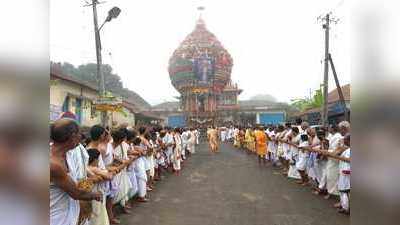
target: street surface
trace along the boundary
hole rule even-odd
[[[321,197],[313,195],[309,187],[302,187],[281,175],[268,164],[266,167],[259,166],[255,155],[249,155],[242,151],[234,148],[229,144],[220,144],[220,154],[210,155],[207,144],[200,144],[196,149],[196,153],[186,162],[180,176],[169,175],[162,181],[156,184],[156,190],[150,193],[150,202],[141,204],[135,204],[130,215],[121,215],[121,224],[132,225],[220,225],[224,224],[231,225],[349,225],[350,221],[349,217],[337,213],[332,206],[335,202],[334,200],[325,200]]]

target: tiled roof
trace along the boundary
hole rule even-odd
[[[338,89],[334,89],[334,90],[328,93],[328,103],[332,103],[340,100],[338,91],[336,90]],[[350,84],[347,84],[341,87],[345,101],[349,101],[351,100],[350,91]]]
[[[328,93],[328,108],[333,105],[337,102],[341,100],[340,99],[337,89],[335,89]],[[343,94],[344,98],[346,102],[351,100],[350,93],[350,84],[347,84],[341,87]],[[314,108],[308,109],[304,111],[294,114],[294,116],[301,116],[307,114],[321,112],[323,108],[319,107],[318,108]]]
[[[54,64],[52,63],[50,67],[50,78],[60,79],[72,82],[73,83],[86,87],[95,91],[98,91],[98,87],[94,85],[89,82],[81,80],[70,75],[68,75],[62,72],[61,68],[56,64]]]

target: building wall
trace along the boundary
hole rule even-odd
[[[126,108],[124,106],[123,112],[124,110],[124,113],[118,112],[112,112],[111,118],[113,125],[118,126],[125,123],[129,124],[130,126],[134,126],[135,124],[135,115]]]
[[[182,127],[186,126],[186,120],[184,115],[169,115],[167,119],[167,123],[169,127]]]
[[[97,92],[93,90],[83,86],[67,81],[58,79],[54,84],[50,85],[50,112],[51,116],[50,120],[54,120],[58,118],[61,114],[63,110],[63,105],[66,98],[68,95],[70,98],[68,109],[76,115],[77,111],[76,105],[77,99],[82,99],[82,106],[81,119],[80,126],[92,126],[101,122],[100,117],[100,113],[96,113],[92,111],[92,102],[97,96]]]
[[[277,125],[285,122],[285,113],[283,112],[259,112],[261,113],[257,113],[257,123],[266,125],[271,124]]]

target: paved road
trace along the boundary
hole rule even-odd
[[[156,190],[150,194],[151,202],[142,204],[136,204],[131,215],[121,215],[121,224],[162,225],[220,225],[224,224],[233,225],[338,225],[350,225],[349,217],[338,214],[332,206],[334,202],[311,194],[310,188],[300,186],[278,174],[272,167],[259,167],[255,155],[249,155],[234,148],[229,144],[223,144],[220,153],[212,156],[204,143],[197,147],[197,153],[186,162],[185,167],[179,177],[171,175],[156,185]]]

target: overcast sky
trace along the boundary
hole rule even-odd
[[[282,0],[276,1],[234,0],[143,0],[139,1],[127,0],[105,0],[106,2],[98,6],[99,23],[105,20],[108,10],[114,6],[120,7],[122,11],[119,17],[104,26],[101,32],[103,51],[103,62],[111,65],[116,73],[122,78],[124,86],[138,93],[152,105],[168,100],[172,100],[179,95],[171,84],[167,70],[169,58],[185,37],[194,29],[198,15],[197,6],[204,6],[203,18],[209,30],[214,33],[234,59],[232,79],[244,90],[239,99],[245,99],[258,94],[271,94],[280,101],[290,102],[290,99],[308,96],[311,90],[318,89],[323,77],[324,34],[321,23],[317,22],[317,17],[332,10],[335,17],[340,19],[339,23],[332,26],[331,33],[331,51],[339,78],[342,85],[350,82],[349,66],[347,9],[344,0]],[[50,0],[50,40],[51,60],[58,62],[69,62],[75,65],[96,61],[92,11],[91,7],[83,7],[85,0]],[[330,73],[329,90],[335,89],[333,77]]]

